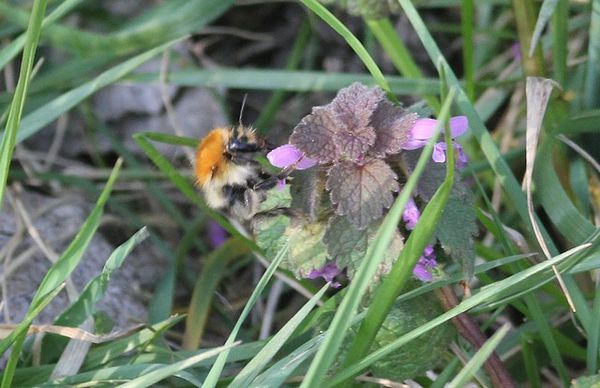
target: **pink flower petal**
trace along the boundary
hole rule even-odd
[[[412,198],[410,198],[405,207],[402,218],[406,225],[406,229],[410,230],[414,229],[420,217],[420,212]]]
[[[438,120],[429,118],[423,118],[417,120],[411,130],[411,138],[419,140],[427,140],[433,136],[435,132],[435,129],[438,123]]]
[[[432,156],[433,161],[437,163],[444,163],[446,160],[446,143],[442,142],[439,142],[434,145]]]
[[[296,163],[295,169],[302,170],[312,167],[317,164],[317,162],[305,156],[301,151],[291,144],[286,144],[274,149],[267,154],[267,157],[270,163],[275,167],[284,168],[288,167]]]
[[[458,168],[462,168],[466,166],[467,165],[469,160],[467,155],[464,152],[460,144],[455,142],[454,145],[457,154],[456,163]]]
[[[421,148],[425,146],[427,141],[423,140],[419,140],[413,139],[405,142],[401,147],[402,149],[407,150],[413,150]]]
[[[455,138],[463,134],[467,131],[468,127],[468,118],[465,116],[457,116],[450,118],[449,122],[452,138]]]
[[[413,270],[413,275],[418,279],[424,282],[428,282],[432,280],[433,278],[432,274],[422,265],[418,263],[417,264]]]

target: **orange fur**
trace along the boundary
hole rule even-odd
[[[211,131],[203,140],[199,145],[196,151],[195,164],[195,174],[198,184],[203,185],[209,181],[213,176],[222,173],[225,167],[225,162],[224,154],[229,137],[229,130],[224,128],[216,128]]]

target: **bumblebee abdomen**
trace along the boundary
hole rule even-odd
[[[214,175],[221,173],[227,160],[225,154],[226,146],[229,136],[229,131],[224,128],[216,128],[209,133],[202,141],[199,145],[196,151],[195,162],[195,174],[198,185],[204,186]]]

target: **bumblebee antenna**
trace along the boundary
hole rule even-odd
[[[243,113],[245,106],[248,94],[246,93],[245,92],[243,99],[240,111],[238,122],[239,125],[242,126],[242,121]]]

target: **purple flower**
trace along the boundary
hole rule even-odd
[[[436,119],[424,118],[416,121],[410,132],[410,139],[401,147],[406,150],[412,150],[424,147],[428,141],[435,133],[435,129],[438,123]],[[456,116],[449,119],[451,135],[453,139],[465,133],[468,128],[468,120],[466,116]],[[439,142],[434,145],[432,157],[433,161],[438,163],[442,163],[446,161],[446,150],[447,146],[445,142]],[[468,159],[462,148],[458,143],[453,143],[457,153],[457,166],[462,167],[467,164]]]
[[[406,225],[406,229],[410,230],[414,229],[420,217],[420,212],[412,198],[410,198],[406,204],[402,217]]]
[[[321,277],[326,281],[331,283],[331,287],[336,288],[342,287],[339,282],[333,282],[334,277],[341,273],[341,269],[334,262],[330,262],[325,265],[319,269],[314,269],[305,277],[311,279],[315,279]]]
[[[227,240],[228,236],[227,231],[223,228],[216,222],[210,219],[208,226],[208,233],[210,245],[213,249],[217,248],[221,245]]]
[[[298,170],[302,170],[310,168],[316,165],[318,162],[305,156],[304,153],[293,145],[289,144],[285,144],[270,151],[267,155],[269,161],[274,167],[284,168],[292,166]]]
[[[436,258],[433,248],[434,247],[430,245],[425,248],[423,254],[419,259],[413,271],[413,275],[418,279],[424,282],[428,282],[432,280],[433,276],[431,272],[437,265]]]

